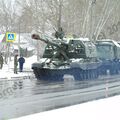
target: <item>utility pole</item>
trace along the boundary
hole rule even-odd
[[[41,60],[40,59],[40,50],[39,52],[40,48],[40,44],[38,40],[37,42],[37,46],[36,44],[37,50],[37,61]],[[35,19],[38,20],[38,2],[39,1],[35,0],[35,14],[37,18]],[[38,27],[37,20],[35,26],[35,31],[38,31]]]
[[[90,38],[92,41],[93,37],[93,33],[94,25],[93,27],[94,23],[94,19],[93,19],[95,14],[94,13],[94,9],[96,2],[96,0],[92,0],[91,3],[91,18],[90,22],[91,20],[90,29],[91,27],[90,32]]]
[[[22,20],[19,20],[19,33],[18,46],[18,56],[20,56],[20,31],[21,33],[20,28],[20,23],[21,25],[20,21]]]
[[[8,72],[10,68],[10,56],[11,58],[10,51],[10,43],[8,41],[7,45],[8,43]]]
[[[60,27],[61,29],[61,25],[62,13],[62,0],[59,0],[59,11],[58,15],[59,13],[58,20],[58,27],[57,25],[58,28],[58,32]]]

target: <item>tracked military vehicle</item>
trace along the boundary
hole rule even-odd
[[[86,38],[64,39],[62,40],[58,39],[54,39],[50,40],[49,38],[45,38],[41,37],[37,34],[33,34],[32,37],[33,39],[40,40],[46,43],[47,45],[44,52],[43,56],[38,63],[34,63],[32,64],[32,68],[37,79],[44,80],[57,80],[55,81],[63,80],[65,74],[66,75],[72,75],[76,81],[77,80],[94,79],[98,77],[99,73],[98,69],[101,64],[101,63],[97,58],[96,50],[96,46],[88,39]]]
[[[102,62],[101,66],[100,67],[100,73],[98,74],[104,75],[109,74],[106,72],[109,72],[110,75],[118,74],[120,69],[120,46],[116,41],[109,39],[105,39],[101,40],[97,40],[96,43],[97,53],[98,57]]]

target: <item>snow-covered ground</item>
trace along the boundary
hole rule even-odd
[[[35,56],[31,56],[33,57],[25,58],[25,60],[23,72],[20,73],[19,71],[18,74],[14,74],[14,62],[12,57],[12,59],[9,63],[11,64],[7,65],[9,64],[4,64],[2,69],[0,69],[0,78],[6,78],[11,79],[9,78],[14,77],[27,76],[28,74],[28,73],[24,71],[32,71],[31,67],[32,63],[36,62],[37,61],[37,57]],[[19,70],[19,65],[18,68]]]
[[[108,99],[103,99],[86,103],[80,104],[81,105],[76,105],[69,107],[49,111],[36,114],[23,117],[15,119],[11,119],[14,120],[120,120],[120,96],[114,96],[116,97],[106,98]]]
[[[120,107],[120,96],[115,96],[110,98],[98,100],[81,104],[77,105],[75,105],[68,107],[58,109],[40,113],[27,116],[15,119],[12,120],[120,120],[120,113],[119,115]],[[13,61],[11,61],[9,67],[8,65],[4,65],[2,70],[0,70],[0,78],[6,78],[10,79],[11,77],[15,77],[24,76],[28,74],[29,73],[21,72],[23,73],[18,72],[18,74],[14,74],[13,69],[13,65],[14,67]],[[26,61],[24,65],[24,69],[27,70],[31,70],[31,64],[37,61],[36,55],[32,57],[28,58],[25,58]]]

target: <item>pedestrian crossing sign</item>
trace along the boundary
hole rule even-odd
[[[7,31],[6,36],[6,41],[9,42],[14,42],[16,39],[16,33],[8,33]]]

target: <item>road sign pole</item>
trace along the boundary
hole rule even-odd
[[[7,47],[8,51],[7,50],[8,63],[8,70],[9,72],[10,64],[10,56],[11,58],[10,51],[10,43],[14,42],[16,38],[16,33],[12,33],[8,32],[6,34],[6,40],[8,49]]]
[[[8,72],[10,68],[10,43],[8,43]]]
[[[18,56],[20,56],[20,22],[19,24],[19,33],[18,46]]]

